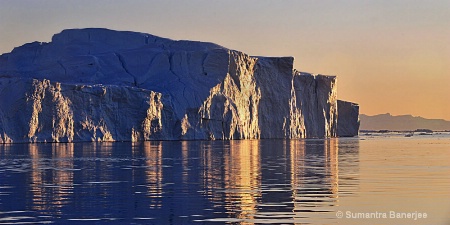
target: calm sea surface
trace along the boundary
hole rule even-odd
[[[0,224],[48,223],[67,224],[91,223],[146,224],[250,224],[258,223],[282,224],[450,224],[450,134],[405,137],[400,134],[363,136],[358,138],[313,140],[267,140],[160,142],[124,143],[27,144],[0,145]]]

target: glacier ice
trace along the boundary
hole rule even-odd
[[[291,138],[314,138],[337,137],[343,129],[343,136],[357,135],[358,126],[350,120],[359,112],[338,109],[341,105],[337,99],[336,76],[314,75],[297,71],[293,67],[294,61],[293,57],[255,57],[211,43],[191,41],[176,41],[142,33],[94,28],[65,30],[53,36],[52,41],[48,43],[33,42],[16,48],[11,52],[0,55],[0,143],[21,142],[125,141],[160,140]]]
[[[359,133],[360,122],[359,117],[359,106],[358,104],[346,101],[339,100],[337,101],[338,109],[338,122],[337,135],[340,137],[350,137],[357,136]]]

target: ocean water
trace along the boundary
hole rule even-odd
[[[251,140],[229,141],[172,141],[129,143],[15,144],[9,145],[0,145],[0,224],[36,224],[45,223],[68,224],[99,224],[103,223],[120,224],[331,224],[450,224],[450,133],[408,137],[398,134],[387,134],[323,140]]]

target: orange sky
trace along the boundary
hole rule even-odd
[[[277,1],[261,0],[239,1],[235,0],[219,1],[200,0],[186,1],[148,1],[138,0],[130,2],[101,0],[97,1],[77,0],[60,1],[56,0],[44,0],[40,1],[26,0],[18,1],[6,0],[0,2],[0,52],[9,52],[14,47],[33,41],[49,41],[52,35],[66,28],[103,27],[113,29],[138,31],[175,39],[187,39],[213,42],[254,55],[275,56],[295,56],[295,68],[304,71],[338,76],[338,95],[340,99],[359,102],[361,113],[372,115],[389,112],[394,115],[407,114],[429,118],[442,118],[450,121],[449,88],[450,90],[450,0],[421,1],[411,0],[378,0],[374,1],[346,0],[339,1],[329,0],[318,1],[294,0]]]

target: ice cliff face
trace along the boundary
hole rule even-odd
[[[298,111],[299,115],[303,122],[303,126],[294,126],[294,128],[303,128],[303,135],[300,137],[305,137],[309,138],[313,137],[317,138],[326,137],[336,137],[337,123],[337,97],[336,76],[328,76],[318,75],[314,76],[310,74],[295,71],[294,74],[293,88],[295,100],[294,104],[291,108]]]
[[[187,41],[175,41],[147,34],[115,31],[104,29],[72,29],[56,34],[50,43],[35,43],[26,44],[0,56],[0,142],[123,141],[156,140],[289,138],[312,138],[335,137],[338,133],[338,126],[346,124],[338,123],[338,105],[336,95],[336,78],[332,76],[313,75],[294,71],[292,57],[273,58],[267,57],[254,57],[210,43]]]
[[[130,141],[158,139],[171,139],[170,132],[163,125],[163,120],[172,121],[173,114],[163,110],[164,97],[159,93],[134,87],[120,86],[86,85],[63,84],[46,80],[15,78],[1,78],[0,83],[0,101],[2,105],[0,117],[0,142],[61,142],[84,141]]]
[[[337,101],[338,107],[338,124],[337,135],[340,137],[350,137],[357,136],[359,133],[360,120],[359,119],[359,105],[354,103],[340,100]]]

